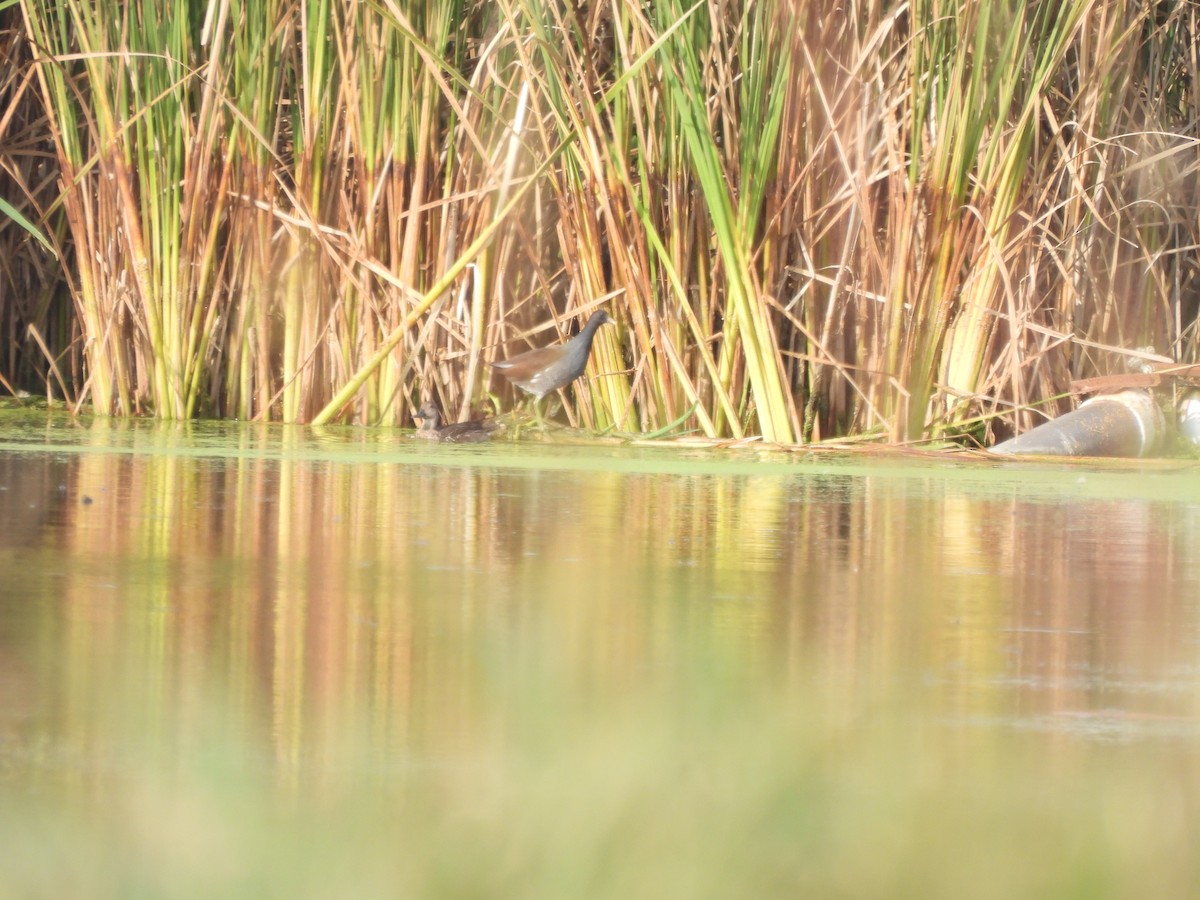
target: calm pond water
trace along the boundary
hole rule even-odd
[[[42,420],[0,413],[0,894],[7,896],[428,896],[734,896],[747,887],[760,895],[971,896],[1178,895],[1195,882],[1194,843],[1200,810],[1200,478],[1194,463],[1072,466],[973,459],[529,443],[432,448],[397,431]]]

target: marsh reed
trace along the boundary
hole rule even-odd
[[[983,441],[1068,407],[1071,379],[1125,370],[1131,359],[1196,361],[1198,21],[1192,4],[1125,5],[1112,0],[856,3],[613,2],[322,0],[197,3],[23,0],[0,10],[0,48],[14,64],[0,71],[0,372],[109,414],[407,424],[417,403],[435,398],[453,415],[514,401],[484,363],[567,335],[590,310],[605,304],[621,325],[599,336],[588,374],[566,397],[566,419],[586,427],[798,442],[854,435],[897,441],[963,436]]]

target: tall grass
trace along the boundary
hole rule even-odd
[[[26,388],[39,389],[54,398],[63,387],[52,375],[58,361],[46,359],[38,341],[51,344],[61,350],[70,346],[75,334],[74,324],[59,296],[64,248],[56,231],[48,227],[43,214],[54,200],[54,168],[48,164],[52,155],[46,139],[46,122],[38,104],[29,99],[37,90],[29,64],[29,50],[15,14],[4,12],[4,4],[0,2],[0,390],[13,393]]]
[[[601,332],[586,376],[567,395],[566,418],[591,428],[695,430],[714,439],[755,435],[783,443],[865,433],[897,440],[1015,428],[1063,407],[1072,378],[1125,370],[1129,358],[1194,361],[1197,176],[1196,12],[1188,5],[1133,7],[1112,0],[852,3],[835,11],[814,3],[742,4],[719,1],[574,6],[530,0],[447,0],[416,7],[384,0],[113,4],[25,0],[0,15],[22,42],[21,85],[10,100],[55,149],[61,194],[45,230],[64,234],[63,268],[81,341],[61,329],[51,342],[75,400],[112,413],[406,423],[412,405],[432,397],[459,416],[480,403],[508,406],[512,390],[490,380],[486,361],[568,336],[587,311],[607,304],[621,325]],[[9,217],[25,260],[44,254]],[[13,169],[14,149],[0,143],[0,164]]]

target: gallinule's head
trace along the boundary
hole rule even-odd
[[[437,439],[440,420],[440,413],[432,404],[425,404],[412,415],[418,422],[417,436],[429,439]]]
[[[606,310],[598,310],[591,316],[578,334],[566,342],[525,352],[507,360],[495,362],[490,365],[510,381],[539,400],[552,391],[565,387],[579,377],[584,371],[596,331],[600,326],[614,321]]]
[[[475,420],[459,423],[440,425],[440,413],[433,404],[425,404],[414,414],[414,418],[421,422],[415,435],[420,438],[449,442],[480,442],[488,440],[499,427],[494,421],[488,420],[479,421]]]

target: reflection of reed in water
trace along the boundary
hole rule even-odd
[[[67,487],[71,480],[72,462],[45,454],[21,455],[0,453],[0,560],[6,551],[35,544],[44,538],[43,532],[46,527],[61,522],[68,499]],[[7,566],[0,566],[0,579],[20,573],[3,571]]]
[[[62,661],[72,709],[84,710],[130,676],[146,685],[146,716],[186,716],[201,679],[216,675],[249,727],[268,725],[278,756],[296,770],[303,752],[336,739],[345,720],[364,721],[391,746],[467,748],[499,727],[489,684],[518,672],[554,669],[563,689],[597,697],[669,675],[687,657],[706,654],[748,674],[803,685],[815,676],[849,707],[910,678],[933,684],[944,711],[965,716],[1006,714],[1016,704],[1047,710],[1080,708],[1092,702],[1089,684],[1068,674],[1183,663],[1177,586],[1194,582],[1185,506],[1132,501],[1015,502],[1000,492],[980,496],[946,481],[852,473],[731,475],[409,465],[396,460],[341,462],[335,453],[307,459],[308,443],[257,456],[251,440],[237,456],[196,458],[174,452],[186,439],[147,435],[144,454],[108,453],[73,457],[63,518],[41,538],[63,559],[55,568],[67,621]],[[84,490],[104,499],[85,509],[77,503]]]

